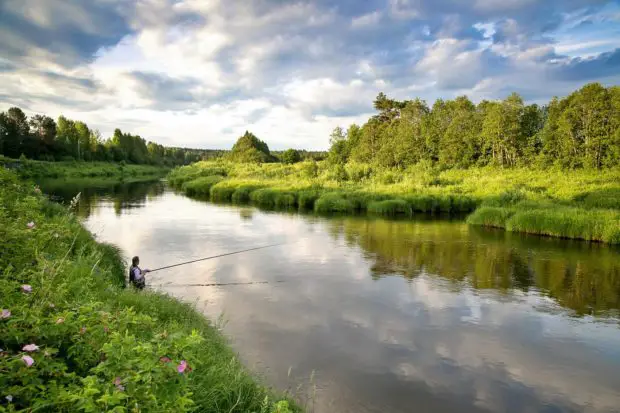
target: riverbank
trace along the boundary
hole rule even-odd
[[[27,179],[54,178],[82,178],[103,177],[121,179],[142,177],[149,176],[163,176],[171,170],[167,167],[152,165],[138,165],[121,163],[101,162],[80,162],[76,161],[66,162],[55,162],[39,161],[24,159],[13,159],[0,156],[0,166],[13,170],[22,178]]]
[[[249,203],[267,208],[296,209],[327,213],[365,213],[392,216],[411,216],[418,213],[472,214],[466,219],[469,224],[502,228],[511,231],[618,244],[620,240],[620,170],[547,170],[480,168],[440,170],[426,164],[415,165],[405,170],[381,169],[364,164],[350,164],[334,167],[325,162],[304,162],[292,165],[274,164],[241,164],[221,161],[201,162],[173,170],[168,177],[170,184],[188,195],[218,202]]]
[[[0,255],[0,294],[2,298],[0,321],[0,411],[18,411],[24,409],[55,411],[127,411],[134,408],[140,411],[263,412],[286,412],[291,410],[286,401],[279,401],[246,371],[215,327],[195,309],[168,296],[148,291],[137,293],[130,288],[123,288],[125,282],[123,258],[114,246],[97,243],[70,210],[49,201],[34,186],[20,182],[16,174],[0,168],[0,237],[2,244]]]

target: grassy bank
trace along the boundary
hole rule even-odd
[[[331,167],[325,162],[304,162],[292,165],[274,164],[242,164],[226,162],[200,162],[173,170],[169,176],[169,183],[189,195],[221,202],[249,203],[266,208],[295,208],[325,213],[366,213],[390,216],[411,216],[417,213],[471,214],[468,219],[469,224],[491,226],[513,231],[620,244],[620,170],[614,170],[547,170],[480,168],[440,170],[428,164],[418,164],[404,170],[384,169],[362,164]]]
[[[0,411],[67,411],[167,412],[188,411],[213,412],[286,412],[290,410],[286,401],[279,401],[246,372],[217,330],[200,314],[190,306],[167,296],[151,292],[136,293],[130,288],[123,288],[125,270],[118,250],[112,246],[97,243],[70,211],[48,201],[31,185],[22,184],[14,173],[0,169],[0,273],[0,295],[2,299],[0,321]]]
[[[163,176],[170,170],[161,166],[147,165],[137,165],[120,163],[100,162],[80,162],[76,161],[68,162],[55,162],[39,161],[20,159],[12,159],[0,156],[0,165],[13,170],[22,178],[70,178],[91,177],[126,178],[132,178],[148,176]]]

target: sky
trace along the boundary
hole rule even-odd
[[[554,96],[564,96],[590,82],[620,85],[620,0],[313,0],[1,0],[0,5],[0,111],[18,105],[29,115],[37,113],[82,120],[108,138],[116,128],[165,145],[199,148],[228,148],[248,129],[275,149],[326,149],[332,128],[363,122],[373,114],[372,101],[380,91],[398,99],[423,98],[430,104],[436,99],[467,95],[473,100],[504,98],[512,92],[519,92],[527,102],[543,103]]]

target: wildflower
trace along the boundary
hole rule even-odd
[[[33,229],[35,227],[35,223],[31,221],[32,222],[28,222],[27,224],[27,228],[29,229]]]
[[[57,233],[55,233],[53,234],[54,238],[58,239],[60,235]]]
[[[32,357],[25,355],[26,356],[22,356],[22,358],[21,358],[28,367],[32,366],[34,364],[34,360]]]
[[[13,397],[12,395],[8,395],[5,397],[8,402],[11,403],[13,401]]]
[[[35,193],[40,194],[41,194],[41,189],[37,186],[35,186],[34,191]]]
[[[80,334],[85,334],[87,330],[86,327],[82,327],[80,330]]]
[[[38,346],[35,344],[28,344],[23,347],[22,350],[28,352],[33,352],[39,350],[39,346]]]
[[[0,315],[0,319],[8,319],[11,315],[11,311],[7,309],[2,309],[2,311]]]
[[[56,324],[60,324],[64,323],[65,319],[64,321],[64,318],[59,318],[56,320]]]
[[[55,308],[55,304],[51,303],[49,305],[50,308],[54,309]]]
[[[104,331],[105,333],[109,333],[109,328],[106,326],[104,326]]]
[[[171,362],[171,359],[165,356],[161,357],[160,358],[160,362],[167,363]]]
[[[32,286],[27,284],[25,284],[21,286],[22,291],[26,293],[31,293],[32,291]]]
[[[114,381],[114,384],[116,388],[120,391],[124,391],[125,389],[126,388],[122,385],[122,381],[120,377],[116,377]]]
[[[186,370],[188,366],[187,367],[187,362],[184,360],[183,359],[177,367],[177,371],[182,374]]]

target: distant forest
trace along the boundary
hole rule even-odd
[[[566,168],[602,168],[620,166],[620,86],[606,88],[597,83],[592,83],[562,99],[554,98],[546,105],[526,105],[520,96],[514,93],[502,101],[482,101],[476,105],[465,96],[450,100],[437,100],[431,108],[421,99],[399,101],[391,99],[381,92],[373,104],[378,113],[361,126],[351,125],[346,131],[337,127],[332,134],[329,158],[333,163],[342,164],[349,162],[371,163],[383,167],[403,167],[423,161],[435,163],[445,167],[464,167],[488,165],[505,166],[533,166],[542,167],[554,165]]]
[[[116,128],[112,137],[105,140],[98,131],[89,128],[86,123],[68,119],[61,115],[56,122],[50,116],[36,115],[28,118],[20,108],[14,107],[0,114],[0,154],[13,158],[24,156],[30,159],[53,161],[72,160],[118,162],[124,161],[129,163],[163,165],[171,166],[189,164],[199,160],[220,157],[227,151],[218,150],[165,147],[159,144],[145,140],[139,136],[123,132]]]
[[[55,121],[46,115],[34,115],[29,119],[21,109],[14,107],[0,114],[0,154],[14,158],[22,155],[32,159],[49,160],[122,161],[139,164],[178,165],[222,157],[241,162],[279,162],[292,163],[308,159],[321,160],[326,156],[333,165],[355,162],[400,169],[421,162],[428,162],[445,167],[463,167],[490,165],[506,167],[517,166],[544,167],[554,165],[566,168],[604,168],[620,166],[620,86],[604,87],[597,83],[592,83],[562,99],[554,98],[546,105],[526,104],[516,92],[500,102],[484,100],[476,105],[464,95],[452,100],[439,99],[430,107],[421,99],[397,101],[380,92],[373,104],[378,113],[361,126],[353,124],[346,131],[338,126],[331,135],[329,152],[297,150],[269,151],[267,144],[248,132],[235,144],[232,151],[165,147],[116,129],[111,139],[103,139],[98,131],[90,129],[84,122],[71,120],[61,116]]]

